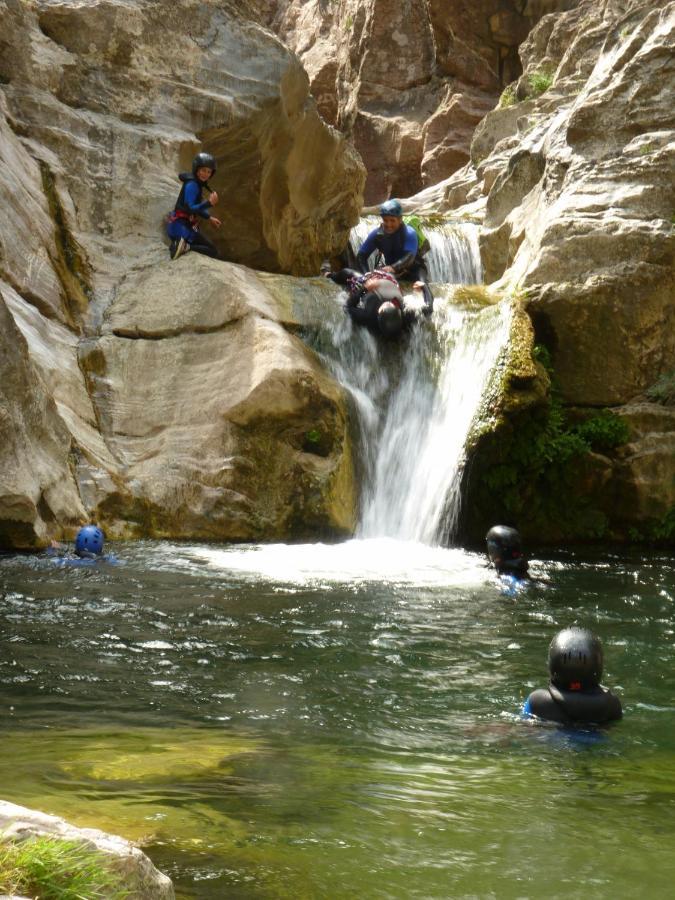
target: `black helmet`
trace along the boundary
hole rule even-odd
[[[499,525],[491,528],[486,535],[487,552],[491,562],[499,570],[505,570],[517,573],[527,572],[528,564],[522,553],[520,533],[515,529],[507,526]]]
[[[588,628],[570,627],[559,632],[552,640],[549,650],[549,668],[552,684],[562,690],[591,690],[599,685],[603,669],[603,653],[600,641]]]
[[[377,315],[378,321],[378,326],[381,333],[386,337],[392,338],[398,336],[402,328],[402,319],[401,310],[392,302],[386,301],[380,305]]]
[[[196,175],[197,170],[202,167],[209,167],[214,175],[216,171],[216,162],[214,157],[210,154],[206,152],[199,152],[194,158],[192,164],[192,174]]]

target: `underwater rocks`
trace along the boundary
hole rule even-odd
[[[0,800],[0,829],[3,841],[22,841],[39,836],[47,836],[70,842],[76,842],[100,855],[111,873],[119,877],[121,887],[126,890],[129,900],[173,900],[175,895],[171,880],[157,869],[146,855],[123,838],[90,828],[78,828],[57,817]]]

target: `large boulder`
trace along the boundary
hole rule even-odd
[[[171,880],[157,869],[143,852],[123,838],[90,828],[78,828],[58,817],[0,800],[0,831],[3,841],[21,842],[34,837],[45,836],[79,844],[101,857],[111,872],[118,876],[129,900],[173,900],[175,894]]]
[[[317,270],[322,257],[339,250],[358,215],[364,173],[360,160],[341,135],[322,121],[310,96],[308,78],[297,58],[268,32],[246,18],[247,4],[227,4],[210,0],[187,0],[178,4],[164,0],[62,0],[29,0],[21,4],[0,2],[3,26],[0,38],[0,81],[13,131],[30,140],[30,154],[39,161],[55,200],[63,209],[63,223],[84,248],[95,273],[95,286],[164,251],[158,240],[164,218],[178,194],[177,171],[187,169],[196,149],[209,149],[216,157],[219,169],[211,184],[223,198],[217,210],[224,227],[213,237],[227,258],[266,269],[310,273]]]
[[[220,193],[223,225],[218,242],[225,256],[275,271],[316,272],[323,257],[340,249],[361,205],[363,164],[342,136],[322,121],[309,94],[308,79],[295,55],[250,18],[258,9],[254,3],[82,0],[0,2],[0,198],[4,212],[0,224],[0,467],[0,546],[37,548],[55,537],[71,537],[81,522],[96,518],[112,535],[261,538],[320,532],[349,532],[355,517],[350,452],[343,396],[284,318],[294,281],[279,288],[280,304],[253,271],[190,257],[170,265],[162,238],[163,217],[178,193],[177,170],[187,168],[197,147],[212,150],[219,164],[213,185]]]
[[[92,491],[89,505],[112,534],[123,534],[246,540],[351,532],[355,523],[355,501],[347,412],[342,391],[323,370],[314,354],[281,323],[294,327],[285,299],[296,283],[281,276],[263,281],[247,269],[190,255],[177,264],[168,262],[128,279],[107,312],[100,337],[80,346],[80,364],[95,402],[101,434],[114,461],[115,483],[109,481],[95,453],[84,452],[78,475]],[[274,297],[278,282],[281,303]],[[317,296],[325,286],[318,281]]]

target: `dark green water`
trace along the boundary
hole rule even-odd
[[[478,555],[384,542],[355,542],[339,547],[215,548],[144,544],[118,547],[126,566],[60,570],[44,557],[0,557],[0,694],[3,746],[0,797],[142,841],[154,862],[175,880],[178,897],[235,898],[666,897],[675,878],[675,675],[673,670],[675,573],[672,557],[569,556],[534,561],[539,582],[508,598]],[[547,645],[557,629],[575,623],[593,626],[605,643],[605,682],[622,696],[626,718],[598,739],[519,723],[516,713],[531,688],[545,683]]]

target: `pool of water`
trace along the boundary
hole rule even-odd
[[[670,895],[675,869],[675,678],[673,665],[675,570],[671,556],[562,553],[533,560],[536,581],[511,597],[477,554],[382,540],[337,545],[234,547],[139,542],[116,548],[125,565],[61,569],[45,556],[0,556],[0,692],[2,741],[0,797],[138,840],[157,865],[174,879],[178,898],[275,898],[622,897]],[[626,717],[604,734],[576,734],[520,723],[517,711],[530,690],[545,683],[547,646],[556,630],[574,623],[592,626],[605,646],[605,682],[621,696]]]

